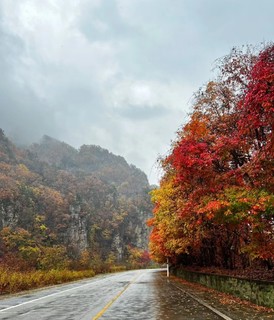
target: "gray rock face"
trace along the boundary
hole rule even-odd
[[[87,223],[87,217],[84,217],[80,215],[81,209],[80,205],[74,206],[71,205],[69,208],[71,216],[71,218],[67,233],[67,237],[68,243],[72,243],[77,247],[79,251],[83,251],[88,248]]]
[[[149,195],[149,185],[146,175],[139,169],[127,163],[124,158],[117,156],[98,146],[83,146],[78,150],[64,143],[46,136],[40,144],[35,144],[28,150],[19,150],[0,132],[0,193],[0,219],[0,231],[5,227],[11,227],[13,233],[18,228],[27,230],[33,244],[39,246],[65,246],[69,257],[77,260],[84,252],[104,263],[104,261],[113,261],[118,263],[128,261],[132,250],[147,251],[149,230],[145,222],[151,217],[152,207]]]
[[[18,224],[18,215],[15,211],[13,206],[11,205],[5,206],[2,204],[0,204],[0,213],[1,225],[1,229],[7,227],[16,227]]]

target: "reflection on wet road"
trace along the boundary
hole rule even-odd
[[[26,294],[0,300],[0,319],[45,320],[43,319],[74,320],[78,319],[87,320],[108,319],[112,320],[119,319],[150,319],[177,320],[181,319],[194,320],[205,320],[224,319],[205,306],[193,299],[183,291],[175,287],[171,280],[167,279],[160,270],[138,270],[99,276],[78,282],[36,291]]]
[[[122,301],[116,301],[104,314],[100,319],[141,319],[161,319],[166,320],[193,319],[197,320],[204,319],[221,319],[216,315],[215,315],[197,302],[171,285],[166,278],[160,276],[159,272],[154,272],[153,271],[143,273],[131,284],[123,295]]]

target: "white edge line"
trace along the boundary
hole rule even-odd
[[[176,288],[188,295],[195,300],[206,307],[207,308],[209,309],[221,317],[226,320],[233,320],[233,319],[224,314],[208,304],[202,300],[195,296],[187,292],[178,286],[174,284],[173,284]]]
[[[45,296],[32,300],[21,303],[10,307],[6,308],[0,310],[0,313],[5,311],[19,307],[23,305],[24,305],[38,301],[44,299],[58,295],[63,293],[66,292],[81,288],[86,286],[91,285],[100,281],[104,281],[109,279],[107,278],[103,279],[101,279],[94,281],[93,281],[90,283],[85,284],[77,287],[75,287],[61,291],[51,294]]]

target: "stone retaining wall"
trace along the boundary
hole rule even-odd
[[[233,277],[222,275],[210,274],[188,271],[181,269],[170,270],[175,275],[191,282],[199,283],[203,285],[217,290],[226,293],[228,293],[243,299],[248,300],[258,305],[274,308],[274,282],[261,281],[245,279]]]

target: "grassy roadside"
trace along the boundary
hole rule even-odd
[[[20,292],[21,291],[33,289],[50,285],[58,284],[81,279],[89,277],[93,277],[96,273],[92,270],[77,271],[65,270],[59,270],[39,271],[23,272],[4,270],[6,269],[0,269],[0,295],[5,294]]]
[[[16,293],[23,291],[28,290],[45,287],[46,286],[60,284],[92,277],[98,274],[109,273],[113,273],[120,272],[128,270],[140,269],[122,265],[113,265],[103,269],[95,271],[91,269],[85,270],[70,270],[66,269],[62,270],[54,270],[56,269],[41,271],[43,270],[21,271],[17,271],[6,268],[0,267],[0,295]]]

